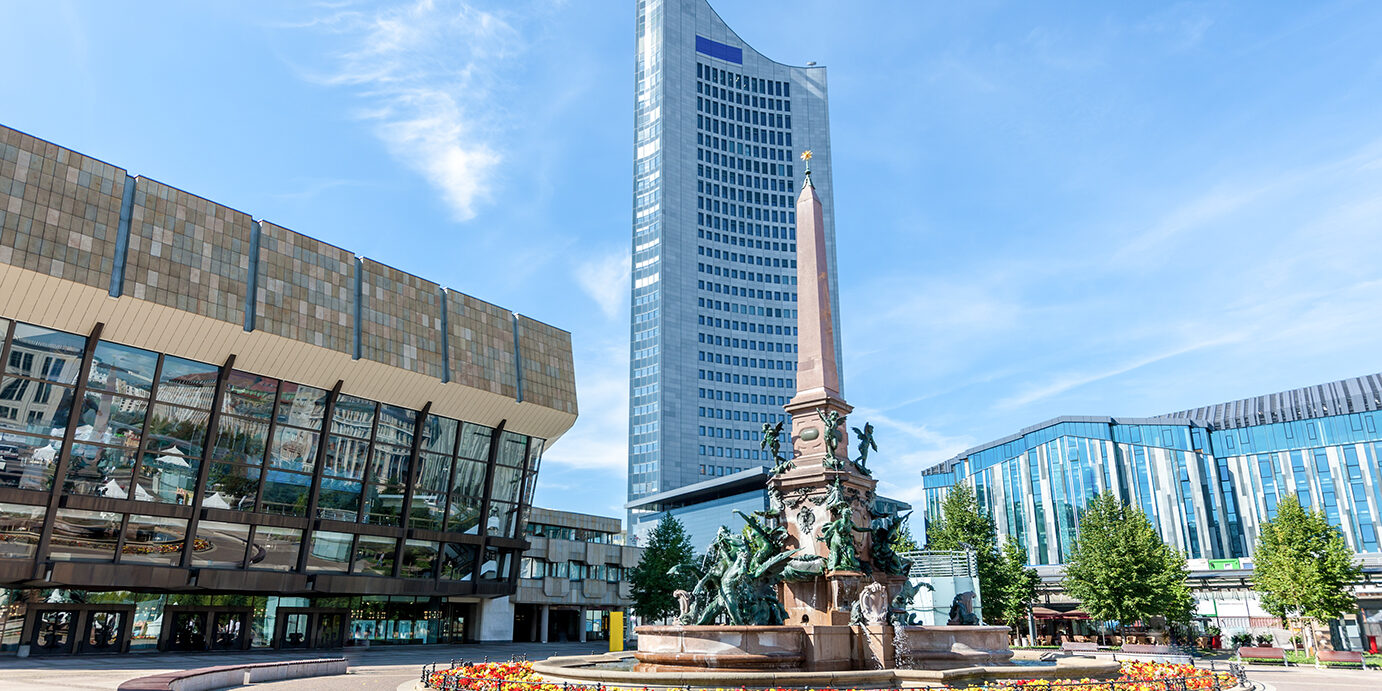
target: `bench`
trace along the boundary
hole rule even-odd
[[[1098,643],[1088,642],[1063,642],[1060,649],[1065,652],[1098,652],[1099,648]]]
[[[210,667],[170,672],[133,679],[123,683],[118,687],[118,691],[204,691],[244,685],[247,681],[251,683],[318,676],[345,674],[347,670],[346,658],[324,658]]]
[[[1285,666],[1290,666],[1284,649],[1276,647],[1253,647],[1245,646],[1237,649],[1237,659],[1240,663],[1246,659],[1254,661],[1279,661]]]
[[[1193,664],[1193,656],[1171,646],[1163,645],[1135,644],[1124,644],[1120,650],[1115,652],[1113,659],[1129,659],[1176,664]]]
[[[1318,650],[1316,653],[1316,658],[1315,667],[1320,668],[1328,666],[1320,663],[1353,664],[1360,665],[1362,669],[1368,669],[1364,656],[1361,652],[1351,651],[1334,651]]]

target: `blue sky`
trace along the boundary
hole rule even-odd
[[[878,430],[882,491],[915,501],[921,468],[971,446],[1061,414],[1148,415],[1382,371],[1382,5],[1368,2],[1142,3],[713,2],[740,35],[775,60],[828,65],[847,398]],[[260,2],[0,3],[0,122],[573,331],[582,419],[545,457],[537,503],[554,508],[621,515],[625,489],[628,269],[632,144],[632,2],[599,0],[557,3],[433,1],[288,3]]]

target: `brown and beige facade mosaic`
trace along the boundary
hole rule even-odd
[[[242,360],[276,363],[293,358],[295,370],[280,375],[327,388],[335,381],[341,362],[357,362],[371,385],[358,393],[407,407],[422,402],[469,407],[493,421],[515,418],[501,410],[519,402],[534,404],[523,414],[541,420],[549,440],[571,425],[577,412],[570,334],[502,308],[157,181],[129,175],[125,170],[6,127],[0,127],[0,274],[13,271],[7,282],[26,286],[25,296],[49,294],[47,306],[2,299],[24,312],[0,315],[79,332],[96,318],[118,332],[138,333],[141,347],[157,347],[170,340],[185,344],[181,356],[198,358],[238,351]],[[467,390],[478,390],[495,398],[475,398]],[[174,310],[168,313],[152,309],[146,303]]]

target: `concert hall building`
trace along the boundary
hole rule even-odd
[[[0,647],[25,656],[158,649],[197,650],[334,647],[366,639],[378,644],[510,639],[524,526],[543,450],[573,425],[577,415],[570,333],[156,181],[8,128],[0,127],[0,520]]]

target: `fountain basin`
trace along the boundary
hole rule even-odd
[[[635,629],[638,639],[638,649],[635,656],[639,662],[648,665],[700,668],[715,668],[749,670],[780,670],[801,668],[806,661],[805,632],[802,626],[642,626]]]
[[[847,671],[747,670],[701,668],[661,669],[654,671],[637,669],[625,671],[599,666],[630,659],[630,653],[612,653],[602,655],[555,657],[533,664],[533,670],[545,680],[553,683],[592,684],[652,688],[741,688],[757,689],[790,687],[880,689],[980,686],[1003,679],[1105,679],[1118,677],[1121,662],[1075,657],[1061,658],[1055,665],[1044,667],[1004,665],[978,666],[940,670],[851,670]]]
[[[893,668],[895,630],[888,626],[834,626],[786,625],[782,626],[641,626],[634,630],[638,637],[638,648],[634,655],[645,668],[665,671],[711,669],[778,671],[831,671]],[[913,669],[936,670],[1008,663],[1013,654],[1008,646],[1008,627],[998,626],[936,626],[932,627],[904,627]]]

